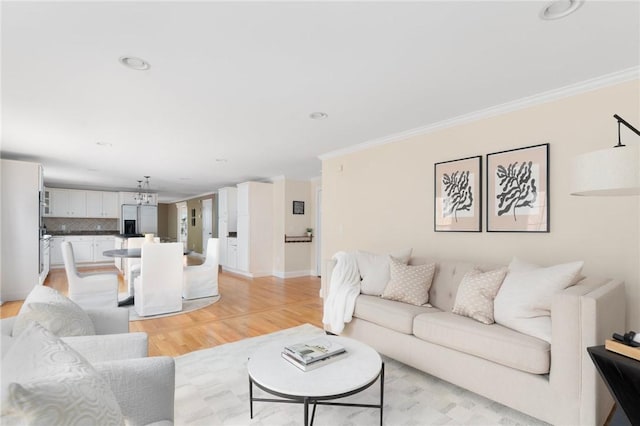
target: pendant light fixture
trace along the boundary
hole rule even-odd
[[[138,205],[146,204],[150,204],[152,200],[152,197],[149,180],[150,176],[144,176],[144,184],[142,180],[138,180],[137,193],[134,197],[134,199]]]

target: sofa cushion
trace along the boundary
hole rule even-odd
[[[411,255],[412,249],[408,249],[389,255],[387,254],[376,254],[363,251],[356,251],[356,257],[359,271],[362,278],[361,287],[361,293],[369,295],[380,296],[388,283],[390,278],[390,256],[395,258],[404,264],[407,264]]]
[[[490,324],[494,323],[494,299],[507,273],[507,268],[503,267],[495,270],[484,272],[476,268],[468,272],[463,279],[459,286],[454,307],[452,313],[469,317],[485,324]]]
[[[495,321],[500,324],[531,336],[539,338],[551,343],[551,301],[554,294],[576,283],[583,265],[581,261],[557,265],[549,267],[542,267],[524,262],[514,257],[509,266],[509,271],[496,297],[494,304],[494,311]]]
[[[412,334],[413,330],[413,322],[416,315],[428,312],[439,312],[438,309],[426,306],[417,306],[395,301],[383,299],[379,297],[360,294],[356,300],[355,308],[353,316],[402,333],[408,334]]]
[[[108,384],[84,358],[55,336],[33,321],[20,335],[2,360],[2,424],[31,424],[35,425],[56,424],[90,424],[99,419],[101,424],[123,424],[122,414],[115,397]]]
[[[417,315],[414,320],[413,334],[423,340],[495,362],[503,365],[523,371],[536,374],[548,374],[550,367],[550,347],[549,343],[496,324],[486,325],[469,318],[457,315],[450,312],[433,312]]]
[[[435,269],[435,263],[420,265],[407,265],[400,262],[394,258],[391,258],[390,265],[390,279],[382,294],[383,298],[402,302],[418,306],[428,303],[429,293]]]

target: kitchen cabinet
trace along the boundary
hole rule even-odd
[[[49,188],[44,188],[43,191],[41,203],[42,203],[42,215],[46,217],[51,216],[51,203],[50,192]]]
[[[103,256],[103,252],[107,250],[111,250],[115,248],[115,241],[113,236],[98,236],[94,238],[93,245],[93,262],[109,262],[114,261],[112,257]]]
[[[268,183],[246,182],[238,185],[237,200],[238,209],[237,224],[237,265],[234,271],[252,277],[266,276],[273,274],[273,185]]]
[[[117,192],[99,191],[86,191],[87,213],[86,217],[93,218],[119,218],[119,195]]]
[[[75,261],[77,263],[101,263],[112,262],[113,258],[103,256],[103,251],[114,249],[115,245],[114,236],[55,236],[51,238],[50,260],[51,266],[64,267],[64,260],[62,254],[62,243],[66,241],[70,242],[73,248]]]
[[[55,217],[87,217],[87,206],[86,191],[69,189],[49,188],[50,206],[50,216]]]
[[[63,261],[61,245],[65,241],[65,237],[57,236],[51,237],[50,246],[50,261],[51,265],[59,265],[63,264]]]
[[[233,187],[226,187],[220,189],[218,192],[218,223],[219,253],[219,261],[220,265],[225,266],[236,267],[227,264],[227,239],[229,235],[229,232],[237,232],[237,188]]]
[[[237,238],[227,238],[227,245],[226,250],[227,248],[226,265],[230,268],[237,268]]]

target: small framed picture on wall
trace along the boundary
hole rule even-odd
[[[304,201],[293,201],[293,214],[296,215],[304,215],[305,204]]]
[[[549,143],[487,154],[487,232],[549,232]]]
[[[434,232],[482,232],[482,156],[475,156],[462,159],[436,163],[434,167]]]

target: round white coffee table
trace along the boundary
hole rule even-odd
[[[253,402],[273,402],[300,403],[304,405],[304,425],[313,424],[316,405],[333,405],[378,408],[380,412],[380,422],[382,426],[384,386],[384,364],[379,354],[372,348],[360,342],[349,338],[328,335],[321,337],[335,341],[345,347],[347,354],[328,364],[310,371],[302,371],[281,357],[285,345],[298,343],[318,338],[318,336],[311,336],[293,341],[282,341],[265,346],[251,356],[248,363],[250,403],[250,415],[253,419]],[[380,378],[380,404],[359,404],[335,402],[331,401],[358,393],[374,384]],[[253,385],[280,398],[253,398]],[[309,404],[313,404],[313,410],[309,424]]]

